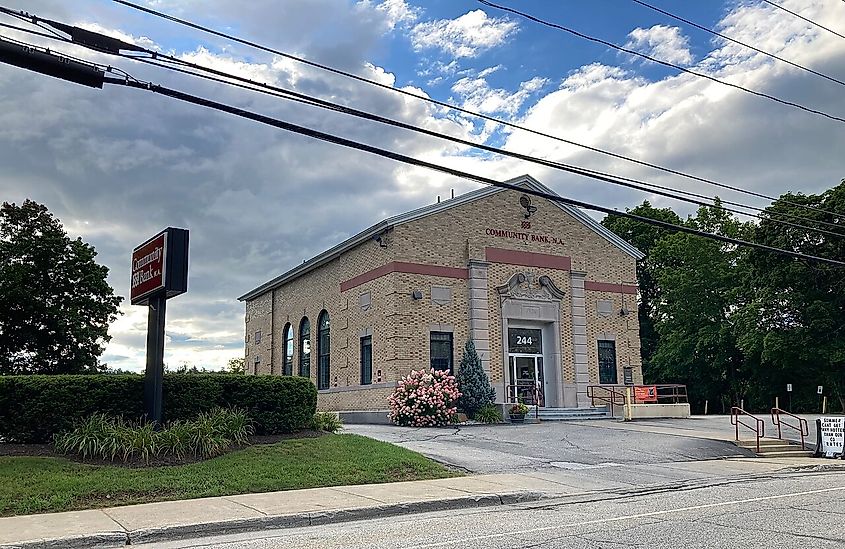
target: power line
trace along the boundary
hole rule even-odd
[[[845,123],[845,118],[834,115],[762,92],[751,89],[738,84],[719,79],[706,73],[698,72],[681,66],[616,44],[605,40],[588,35],[556,23],[550,22],[519,10],[493,3],[488,0],[477,0],[482,4],[503,11],[514,14],[544,26],[563,31],[583,39],[606,46],[625,53],[643,58],[652,62],[695,76],[737,89],[752,95],[760,97],[810,113],[836,121]]]
[[[606,182],[678,200],[759,219],[765,219],[795,228],[840,237],[845,237],[842,233],[811,227],[774,218],[769,211],[767,217],[714,204],[711,197],[680,191],[684,195],[702,198],[709,202],[685,198],[674,193],[678,190],[648,182],[530,156],[465,140],[324,100],[222,71],[187,61],[108,37],[101,37],[86,30],[83,34],[75,27],[44,19],[43,21],[74,37],[71,41],[81,40],[83,46],[113,54],[193,76],[317,107],[420,133],[504,156],[515,158],[582,176],[589,174],[603,176]],[[168,62],[224,77],[218,78],[172,66]],[[121,49],[148,54],[152,59],[123,54]],[[764,210],[743,204],[730,203],[747,209]],[[236,80],[249,85],[236,84],[223,78]],[[785,213],[785,217],[803,218]],[[60,36],[59,40],[68,41]],[[832,227],[841,228],[831,223]]]
[[[797,13],[775,2],[768,0],[762,0],[763,2],[788,13],[811,24],[823,29],[841,38],[845,39],[845,35],[838,32],[820,24]]]
[[[744,208],[764,212],[766,216],[759,215],[714,204],[711,197],[639,180],[521,154],[461,139],[323,100],[282,88],[258,82],[222,71],[186,61],[112,38],[103,36],[53,21],[29,15],[27,16],[53,26],[72,36],[72,41],[61,37],[56,39],[66,42],[79,40],[83,46],[132,59],[193,76],[285,99],[358,117],[450,141],[496,154],[512,157],[583,176],[588,173],[605,177],[607,182],[674,199],[763,220],[768,220],[795,228],[840,237],[845,236],[840,233],[781,220],[775,217],[786,217],[830,226],[839,229],[840,225],[820,220],[807,219],[784,212],[773,212],[744,204],[728,201],[720,202]],[[246,86],[175,67],[165,62],[177,64],[249,84]],[[152,60],[133,55],[122,54],[121,49],[152,55]],[[674,193],[707,200],[707,202],[685,198]]]
[[[845,86],[845,81],[830,76],[820,72],[761,49],[708,28],[680,16],[678,16],[646,2],[642,0],[631,0],[634,2],[647,8],[703,31],[757,52],[797,68],[838,84]]]
[[[788,201],[758,192],[727,184],[617,153],[581,143],[474,111],[432,98],[423,96],[326,65],[297,56],[232,35],[125,0],[111,0],[114,2],[139,11],[191,28],[263,51],[315,68],[422,101],[503,126],[564,143],[600,154],[647,167],[731,191],[771,201],[781,200],[785,204],[810,211],[821,212],[836,216],[841,215],[796,202]]]
[[[228,113],[281,129],[323,141],[366,152],[413,166],[426,168],[438,172],[500,188],[522,192],[552,201],[607,214],[625,217],[664,228],[712,239],[739,246],[745,246],[802,259],[815,261],[845,268],[845,262],[782,249],[703,231],[597,205],[531,189],[436,164],[327,133],[301,126],[190,94],[153,84],[126,81],[113,83],[140,89],[144,89],[182,101]]]
[[[247,78],[160,54],[154,59],[148,59],[131,56],[124,57],[188,75],[284,99],[291,100],[312,106],[392,126],[470,147],[586,177],[593,175],[602,176],[604,182],[655,194],[677,200],[772,222],[799,229],[844,238],[845,234],[785,221],[772,217],[772,212],[763,211],[768,215],[760,215],[715,204],[683,197],[673,193],[674,189],[643,181],[531,156],[508,150],[477,143],[371,113],[348,107],[282,88],[253,81]],[[173,66],[163,63],[162,59],[223,77],[219,78]],[[711,201],[711,197],[685,192],[681,193]],[[229,78],[245,83],[241,85],[224,79]],[[742,204],[734,204],[751,210],[756,208]],[[804,218],[787,214],[786,217]],[[840,229],[839,225],[829,224]]]
[[[417,167],[421,167],[500,188],[512,190],[540,197],[555,202],[612,215],[621,216],[675,231],[682,232],[739,246],[745,246],[799,259],[814,261],[839,267],[845,267],[845,262],[783,249],[703,231],[601,206],[496,180],[429,162],[327,133],[301,126],[194,95],[146,82],[142,82],[128,78],[123,80],[111,79],[103,80],[108,83],[146,90],[189,103],[217,110],[262,123],[274,127],[323,141],[366,152]],[[51,51],[47,53],[59,59],[62,58]],[[603,179],[599,176],[590,175],[596,179]]]

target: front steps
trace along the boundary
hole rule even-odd
[[[756,440],[748,440],[734,441],[737,446],[748,449],[755,453],[759,457],[779,458],[788,457],[812,457],[814,453],[812,450],[802,450],[800,444],[786,440],[762,438],[760,440],[760,452],[756,451]]]
[[[606,407],[574,408],[540,408],[539,410],[539,417],[540,421],[566,421],[577,420],[606,419],[611,418]],[[526,417],[534,417],[535,411],[534,407],[530,407],[530,410]]]

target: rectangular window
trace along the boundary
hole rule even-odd
[[[361,369],[361,385],[368,385],[372,383],[372,336],[366,336],[361,338],[360,343]]]
[[[598,340],[599,384],[618,384],[617,369],[617,359],[616,354],[615,341],[609,340]]]
[[[447,371],[453,373],[453,334],[450,332],[430,332],[430,358],[431,368]]]
[[[261,331],[256,331],[255,334],[254,340],[255,344],[260,344],[261,338]]]
[[[254,374],[258,374],[258,373],[260,366],[261,360],[260,355],[256,355],[254,359],[253,375]]]

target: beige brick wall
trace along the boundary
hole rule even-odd
[[[299,322],[306,315],[311,323],[311,377],[316,383],[318,314],[325,308],[331,319],[331,391],[318,394],[319,408],[328,410],[384,408],[394,383],[410,370],[429,366],[429,330],[436,328],[454,332],[454,364],[460,361],[463,345],[469,334],[468,283],[465,279],[402,273],[389,274],[340,293],[340,283],[393,261],[443,266],[465,269],[470,259],[485,260],[485,246],[571,257],[572,270],[586,272],[586,281],[635,284],[635,260],[552,203],[534,197],[538,211],[529,219],[531,227],[523,230],[524,210],[519,204],[520,193],[506,191],[395,227],[385,238],[386,248],[370,240],[303,276],[246,303],[246,366],[251,374],[256,354],[261,358],[258,374],[280,374],[284,357],[283,327],[289,322],[294,326],[294,374],[299,370]],[[586,302],[590,381],[598,383],[596,339],[603,334],[613,334],[617,342],[617,359],[621,383],[623,366],[635,366],[635,381],[642,382],[635,295],[624,295],[626,307],[632,312],[624,318],[615,313],[623,306],[620,294],[588,291]],[[492,378],[500,384],[504,375],[500,306],[496,289],[520,271],[548,276],[565,294],[561,304],[561,346],[563,379],[567,384],[574,381],[572,336],[570,272],[562,270],[491,263],[488,272],[488,291]],[[375,387],[355,389],[360,386],[360,337],[369,330],[373,337],[373,378],[381,370],[381,380],[374,379]],[[558,242],[509,239],[486,234],[486,229],[498,229],[556,238]],[[432,303],[432,286],[451,287],[452,301],[441,306]],[[598,299],[611,299],[615,314],[599,317],[596,308]],[[359,306],[359,296],[369,291],[372,305],[365,311]],[[423,299],[413,300],[410,293],[421,290]],[[261,331],[260,343],[255,342],[255,331]]]
[[[601,339],[616,340],[618,383],[623,383],[623,367],[633,367],[634,384],[643,384],[638,319],[636,304],[636,296],[596,291],[586,291],[588,354],[591,380],[598,382],[598,346],[597,341]],[[612,301],[612,313],[608,316],[599,315],[598,304],[600,300]],[[623,306],[623,298],[625,308],[630,312],[622,318],[619,313]]]

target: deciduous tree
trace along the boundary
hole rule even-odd
[[[97,371],[99,358],[109,338],[108,325],[118,316],[118,306],[121,300],[105,280],[109,269],[95,262],[96,250],[80,238],[70,239],[59,222],[43,205],[27,199],[19,206],[5,202],[0,209],[0,374],[61,374]]]

